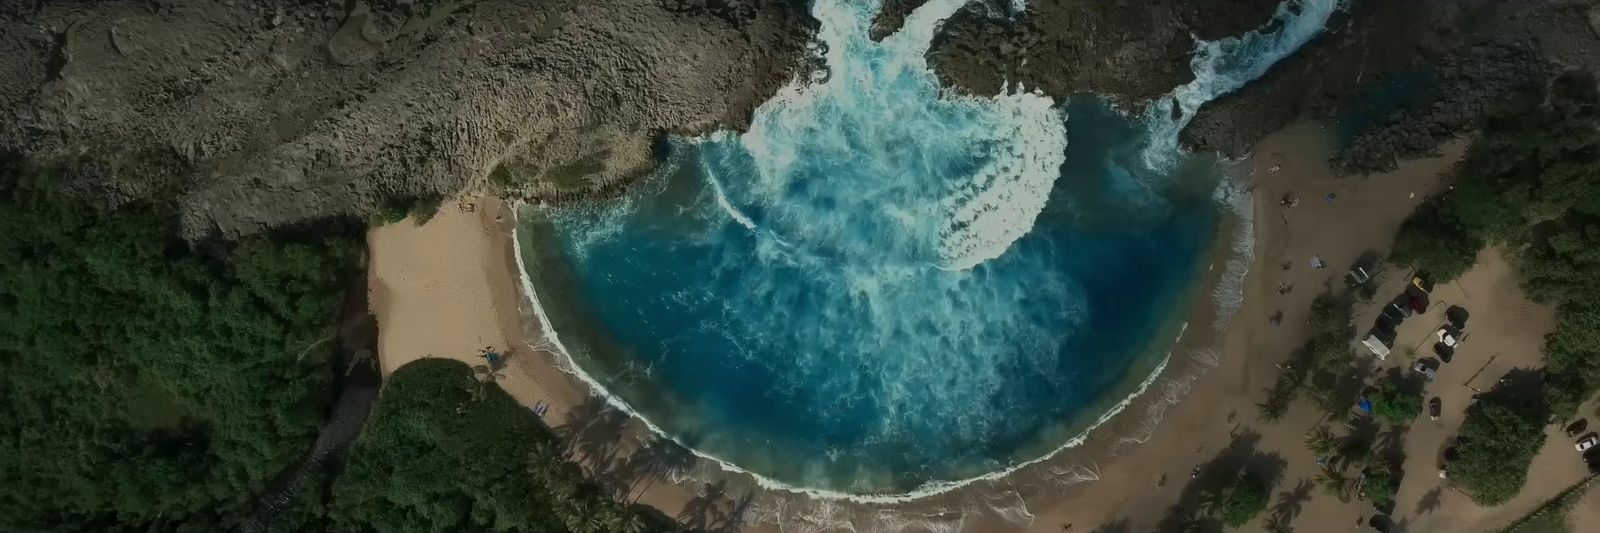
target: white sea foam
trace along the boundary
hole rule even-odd
[[[1254,258],[1254,244],[1255,240],[1253,212],[1254,198],[1249,186],[1250,178],[1231,176],[1220,183],[1214,197],[1226,207],[1235,220],[1234,231],[1230,238],[1230,256],[1226,264],[1225,270],[1212,293],[1212,301],[1217,305],[1217,315],[1213,324],[1214,331],[1223,331],[1242,305],[1245,294],[1245,281]]]

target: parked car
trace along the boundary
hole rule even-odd
[[[1433,421],[1437,421],[1441,415],[1442,409],[1442,401],[1440,397],[1434,397],[1428,401],[1428,408],[1430,419]]]
[[[1430,357],[1425,357],[1417,361],[1413,366],[1413,370],[1424,376],[1426,380],[1431,380],[1436,376],[1436,371],[1440,364],[1438,360]]]
[[[1594,433],[1590,433],[1575,443],[1575,449],[1579,452],[1585,452],[1599,444],[1600,444],[1600,434]]]
[[[1585,430],[1587,425],[1587,419],[1578,419],[1565,427],[1565,433],[1568,438],[1573,438],[1577,436]]]
[[[1412,317],[1412,311],[1409,298],[1402,295],[1389,304],[1384,310],[1384,314],[1392,317],[1399,317],[1402,321],[1406,318]]]

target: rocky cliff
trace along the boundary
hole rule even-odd
[[[370,214],[387,200],[449,195],[503,167],[515,180],[536,182],[555,172],[579,179],[578,188],[596,188],[636,175],[653,164],[652,144],[663,132],[742,126],[753,108],[792,78],[814,27],[801,0],[506,0],[502,1],[384,0],[330,2],[173,0],[131,1],[6,3],[0,12],[0,146],[66,167],[64,188],[113,204],[140,199],[177,199],[188,235],[237,235],[326,216]]]

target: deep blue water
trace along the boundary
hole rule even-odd
[[[1172,339],[1160,334],[1187,305],[1217,226],[1220,206],[1210,198],[1221,174],[1212,162],[1183,157],[1166,135],[1181,127],[1168,111],[1154,119],[1120,115],[1092,96],[1061,104],[1019,89],[989,99],[943,95],[922,58],[938,21],[961,6],[963,0],[934,0],[908,18],[903,30],[877,44],[865,38],[875,4],[824,0],[815,5],[829,69],[759,108],[749,132],[675,141],[664,173],[611,205],[535,210],[522,228],[536,294],[575,361],[624,402],[683,443],[751,471],[790,485],[852,493],[904,493],[933,482],[966,478],[1037,456],[1128,393]],[[1186,111],[1266,70],[1247,60],[1276,61],[1318,30],[1332,1],[1312,0],[1316,22],[1282,25],[1305,36],[1260,35],[1213,47],[1210,74],[1163,102]]]

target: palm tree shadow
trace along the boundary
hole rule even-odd
[[[1304,504],[1309,501],[1316,486],[1314,482],[1309,479],[1300,479],[1293,489],[1279,494],[1277,501],[1270,510],[1269,519],[1287,524],[1297,518],[1303,509]]]
[[[617,456],[624,450],[621,445],[630,421],[626,414],[612,407],[598,396],[590,396],[581,404],[568,411],[562,424],[553,430],[563,444],[563,454],[584,466],[594,478],[610,478],[609,474],[618,467],[627,463]]]
[[[648,441],[628,457],[626,463],[617,468],[616,477],[625,481],[626,489],[620,496],[637,501],[650,487],[661,481],[677,482],[686,476],[697,460],[696,456],[686,448],[669,439],[656,437]]]
[[[676,518],[688,531],[704,533],[739,533],[745,525],[745,518],[754,504],[754,493],[747,493],[731,500],[726,491],[725,482],[719,481],[703,486],[699,494],[686,503],[683,509]]]

